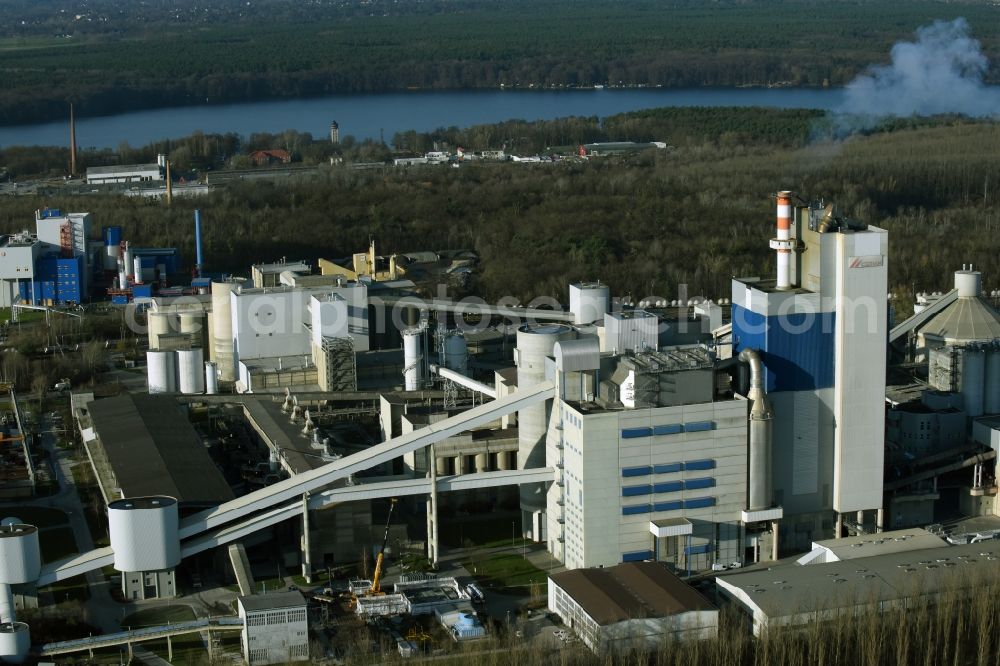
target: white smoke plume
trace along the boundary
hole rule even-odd
[[[891,49],[891,64],[873,66],[846,86],[844,103],[835,111],[835,123],[842,132],[872,127],[879,119],[889,116],[903,117],[954,114],[983,117],[1000,114],[1000,89],[984,85],[983,79],[988,67],[988,59],[983,55],[979,41],[969,36],[968,21],[960,17],[950,21],[937,21],[916,31],[916,41],[899,42]]]

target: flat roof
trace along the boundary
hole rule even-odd
[[[291,591],[277,592],[267,593],[262,595],[244,596],[239,597],[238,601],[246,611],[257,611],[306,606],[306,600],[300,591]]]
[[[234,494],[206,450],[201,438],[181,410],[177,402],[171,397],[140,394],[125,394],[88,403],[87,407],[95,430],[113,473],[116,484],[126,498],[164,495],[176,498],[180,503],[197,504],[217,504],[233,499]],[[115,495],[114,489],[107,489],[109,498]]]
[[[104,174],[109,174],[125,172],[146,171],[160,171],[160,166],[156,163],[149,163],[147,164],[121,165],[109,166],[88,167],[87,172],[88,176],[91,174],[99,175]]]
[[[555,574],[549,577],[571,597],[591,617],[600,625],[604,626],[628,620],[666,616],[692,611],[716,609],[707,599],[668,570],[665,564],[657,562],[637,562],[620,564],[609,568],[578,569]]]
[[[848,560],[888,554],[944,547],[950,545],[939,537],[921,528],[913,528],[873,534],[868,534],[814,542],[813,548],[823,548],[831,552],[840,560]]]

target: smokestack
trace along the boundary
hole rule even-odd
[[[195,227],[196,259],[196,266],[195,268],[197,277],[202,277],[203,261],[202,238],[201,213],[200,209],[195,209],[194,213]]]
[[[171,182],[170,161],[166,159],[165,164],[166,192],[166,200],[168,205],[172,204],[172,187]]]
[[[791,254],[795,242],[790,237],[791,221],[791,191],[782,191],[777,193],[777,238],[770,240],[770,247],[777,251],[777,280],[776,289],[781,290],[786,290],[791,288],[790,272]]]
[[[73,104],[71,102],[70,107],[70,156],[71,160],[70,169],[70,176],[75,177],[77,169],[76,162],[76,157],[77,145],[75,131],[75,117]]]

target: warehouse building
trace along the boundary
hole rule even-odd
[[[243,655],[248,666],[261,666],[309,660],[308,618],[306,600],[298,590],[259,595],[238,597],[238,614],[244,625],[241,637]]]
[[[567,627],[574,631],[586,646],[599,655],[631,650],[654,650],[668,640],[711,640],[718,636],[718,610],[699,593],[671,573],[664,564],[648,563],[625,563],[609,568],[572,570],[552,575],[548,580],[548,609],[559,616]]]

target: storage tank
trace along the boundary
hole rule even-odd
[[[445,333],[442,344],[443,350],[441,361],[442,366],[464,375],[468,375],[468,348],[463,332],[456,330],[450,330]]]
[[[123,264],[127,277],[132,278],[134,277],[134,254],[129,244],[126,243],[123,259]]]
[[[183,394],[202,394],[205,390],[204,356],[202,347],[195,347],[177,351],[178,383],[178,389]]]
[[[203,311],[196,310],[194,311],[184,311],[179,314],[179,332],[190,335],[191,344],[204,348],[208,348],[207,314]]]
[[[160,337],[164,335],[168,335],[178,330],[179,322],[177,315],[169,312],[149,312],[147,319],[149,348],[156,349],[160,347]]]
[[[553,354],[555,342],[576,339],[577,331],[569,326],[558,324],[525,324],[518,329],[515,362],[517,369],[518,391],[545,381],[545,358]],[[546,434],[552,402],[548,401],[518,411],[518,469],[540,468],[546,466],[545,447]],[[544,510],[546,503],[544,484],[522,484],[520,488],[520,500],[522,512],[522,529],[526,537],[537,541],[543,537],[531,528],[534,523],[534,513]]]
[[[570,310],[574,315],[574,323],[578,325],[583,324],[590,324],[597,321],[603,321],[604,315],[610,311],[610,292],[608,287],[598,282],[584,282],[570,284]]]
[[[425,379],[425,365],[422,352],[424,330],[419,328],[411,328],[403,331],[404,365],[404,373],[405,390],[410,391],[419,390],[422,386]]]
[[[205,382],[206,394],[210,395],[214,395],[218,393],[218,384],[217,365],[213,362],[209,361],[205,363]]]
[[[980,345],[971,345],[962,349],[962,361],[961,387],[966,413],[971,419],[981,416],[984,411],[985,351]]]
[[[22,523],[8,524],[0,527],[0,583],[7,584],[18,584],[36,581],[39,577],[41,564],[38,531],[36,527]]]
[[[135,256],[133,260],[133,275],[135,283],[144,283],[144,275],[142,266],[141,257]]]
[[[111,546],[114,553],[114,568],[121,572],[135,572],[172,569],[181,561],[177,499],[165,496],[152,496],[115,500],[108,505],[108,515]]]
[[[122,231],[121,226],[109,226],[104,228],[102,233],[104,244],[104,251],[103,266],[105,270],[112,271],[116,270],[120,253],[120,246]]]
[[[5,622],[0,625],[0,658],[6,663],[22,663],[26,660],[31,646],[30,631],[29,626],[22,622]]]
[[[219,379],[223,381],[234,381],[236,375],[234,352],[230,294],[238,288],[239,284],[235,282],[212,282],[212,316],[214,359],[219,369]]]
[[[146,354],[147,360],[147,376],[148,392],[151,394],[176,392],[178,387],[177,377],[176,352],[164,350],[148,350]]]
[[[994,342],[986,349],[986,369],[984,387],[984,412],[987,414],[1000,414],[1000,344]]]

